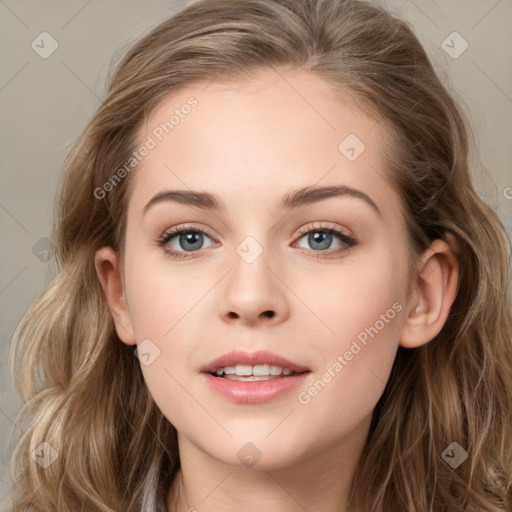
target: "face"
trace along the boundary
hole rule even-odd
[[[251,82],[196,84],[171,95],[159,105],[138,132],[139,145],[150,147],[134,172],[130,186],[123,271],[124,294],[130,313],[125,322],[124,341],[138,343],[143,374],[156,404],[178,431],[181,441],[225,464],[240,466],[245,452],[261,453],[260,467],[273,468],[296,462],[322,450],[336,450],[367,434],[371,414],[386,384],[398,346],[408,288],[408,258],[405,227],[398,196],[387,180],[382,156],[385,142],[382,125],[355,106],[349,96],[337,92],[323,80],[305,72],[287,70],[282,78],[273,71],[260,72]],[[236,350],[250,356],[259,351],[272,351],[256,363],[279,356],[308,371],[295,375],[248,382],[201,372],[214,359]],[[211,194],[199,204],[198,197],[164,193],[175,190]],[[323,188],[312,194],[296,192],[305,189]]]

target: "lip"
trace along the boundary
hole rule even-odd
[[[283,377],[275,379],[263,381],[252,381],[246,382],[226,379],[221,377],[214,376],[209,373],[201,373],[200,375],[211,389],[222,396],[236,403],[247,404],[258,404],[272,401],[278,399],[299,386],[304,382],[306,378],[312,374],[309,370],[292,376]]]
[[[201,377],[212,390],[224,397],[236,403],[251,404],[257,404],[271,401],[279,398],[301,385],[311,373],[310,369],[289,360],[284,357],[270,351],[245,352],[238,350],[222,355],[201,368]],[[240,381],[227,379],[213,375],[219,367],[234,366],[238,364],[251,365],[267,364],[289,369],[297,373],[294,375],[259,381]]]
[[[309,368],[302,366],[291,361],[282,356],[270,351],[262,351],[248,352],[237,350],[222,355],[201,368],[200,371],[209,374],[214,373],[219,367],[234,366],[238,364],[248,365],[252,366],[266,364],[287,368],[297,373],[309,371]]]

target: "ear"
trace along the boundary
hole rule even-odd
[[[111,314],[113,318],[118,337],[125,343],[129,345],[135,345],[136,342],[130,314],[124,292],[124,288],[117,253],[110,247],[103,247],[98,250],[95,255],[95,267],[105,294]]]
[[[416,348],[429,342],[440,332],[446,321],[457,292],[459,275],[459,263],[455,252],[456,242],[450,234],[448,243],[443,240],[435,240],[421,258],[413,291],[407,302],[406,311],[408,315],[404,322],[399,340],[402,347],[409,348]]]

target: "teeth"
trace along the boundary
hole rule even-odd
[[[252,375],[252,366],[250,365],[239,365],[235,366],[235,375],[240,376],[248,376]]]
[[[227,375],[223,377],[229,380],[243,381],[245,382],[252,381],[258,381],[271,380],[283,378],[280,376],[268,376],[270,375],[264,376],[244,376],[246,377],[235,375]]]
[[[290,369],[277,366],[274,366],[267,364],[261,365],[241,365],[221,367],[216,370],[216,375],[219,376],[225,375],[226,376],[234,376],[251,377],[249,376],[257,377],[278,376],[282,374],[286,376],[292,375],[294,372]],[[248,380],[263,380],[261,379],[245,379]]]
[[[270,367],[267,363],[263,365],[257,365],[253,367],[251,373],[255,376],[267,376],[271,374]]]

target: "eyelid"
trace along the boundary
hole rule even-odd
[[[170,234],[183,231],[194,231],[204,233],[209,235],[207,229],[200,226],[201,225],[195,224],[185,224],[181,225],[178,225],[168,229],[163,233],[166,234]]]
[[[323,221],[319,221],[319,225],[314,225],[314,223],[310,223],[300,228],[297,233],[301,235],[308,233],[313,230],[324,231],[322,230],[331,231],[338,231],[347,237],[353,238],[347,231],[346,228],[328,222],[322,226],[321,222]]]

